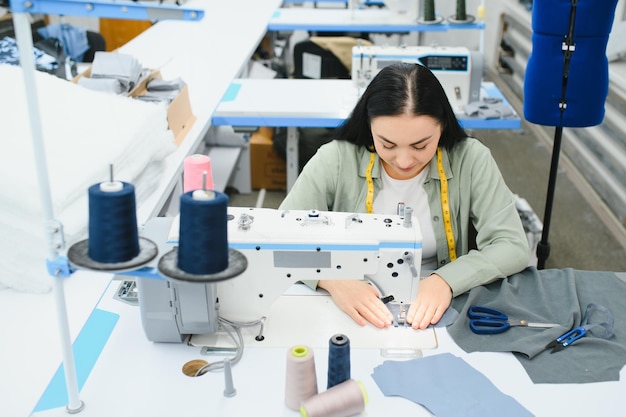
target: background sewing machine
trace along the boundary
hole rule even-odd
[[[463,112],[463,106],[471,102],[480,101],[480,92],[484,69],[484,59],[481,53],[464,47],[394,46],[361,46],[352,47],[352,68],[351,77],[355,86],[359,88],[365,88],[378,72],[383,68],[391,64],[400,62],[417,63],[427,67],[435,74],[442,85],[455,112]]]
[[[168,280],[155,273],[147,274],[135,273],[142,321],[147,338],[155,342],[183,342],[192,335],[216,333],[219,329],[218,317],[239,323],[250,323],[267,316],[265,343],[273,345],[289,342],[284,338],[295,334],[282,328],[280,332],[272,333],[270,329],[285,326],[284,320],[296,320],[308,333],[312,332],[307,323],[307,314],[313,322],[322,320],[325,314],[330,314],[329,322],[338,327],[344,321],[357,328],[361,328],[334,305],[328,296],[306,297],[293,297],[282,306],[290,311],[272,313],[276,308],[276,301],[294,284],[302,280],[337,279],[368,279],[385,295],[394,295],[394,307],[407,307],[416,295],[420,270],[422,237],[418,222],[407,209],[407,216],[308,211],[242,208],[228,207],[228,246],[246,255],[248,266],[241,275],[221,282],[205,284]],[[178,242],[178,218],[153,218],[145,227],[143,235],[158,244],[160,253],[168,252]],[[406,328],[416,336],[402,338],[405,344],[415,345],[415,337],[421,332]],[[328,338],[325,333],[317,342],[327,343]],[[279,334],[281,341],[272,340],[271,334]],[[400,329],[403,325],[401,317],[397,324]],[[328,306],[318,310],[320,303]]]
[[[419,9],[418,11],[419,2],[407,0],[347,0],[347,8],[352,10],[385,9],[392,11],[394,13],[402,15],[408,15],[409,17],[417,19],[419,15]]]

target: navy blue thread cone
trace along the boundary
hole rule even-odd
[[[327,388],[328,389],[351,378],[350,359],[350,342],[348,337],[342,334],[336,334],[330,338],[329,343],[328,375]]]
[[[178,255],[178,268],[186,273],[204,275],[218,273],[229,267],[229,253],[227,233],[227,216],[228,196],[222,193],[210,191],[208,193],[214,193],[214,198],[208,199],[193,199],[193,191],[182,195],[180,199],[180,225]]]
[[[89,232],[88,255],[92,260],[103,263],[115,263],[126,262],[137,256],[140,250],[136,216],[135,189],[133,185],[123,182],[123,188],[118,191],[103,191],[99,184],[92,185],[88,190],[89,202]]]

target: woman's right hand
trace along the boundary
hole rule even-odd
[[[379,328],[389,327],[393,320],[393,315],[384,303],[380,300],[378,292],[373,286],[362,280],[319,280],[318,287],[324,289],[329,292],[337,306],[361,326],[365,326],[368,322]]]

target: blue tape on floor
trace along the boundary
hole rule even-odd
[[[112,332],[119,318],[119,315],[111,312],[95,309],[90,316],[73,344],[73,351],[77,377],[77,381],[79,390],[82,388],[100,355]],[[61,364],[33,412],[38,412],[61,407],[65,407],[68,403],[68,399],[63,364]]]

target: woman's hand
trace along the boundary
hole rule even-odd
[[[328,291],[339,308],[350,316],[354,321],[363,327],[368,322],[379,328],[389,327],[393,320],[393,315],[380,299],[377,290],[366,282],[361,280],[320,280],[317,286]]]
[[[435,324],[439,322],[444,313],[451,304],[452,296],[452,291],[448,284],[438,274],[433,274],[419,282],[417,298],[412,302],[407,314],[407,321],[415,329],[425,329],[431,324]]]

